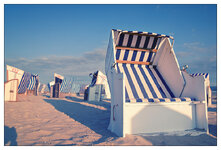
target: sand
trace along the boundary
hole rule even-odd
[[[217,111],[216,96],[213,96],[213,104],[208,107],[209,127],[210,134],[206,134],[205,132],[198,130],[191,130],[183,132],[160,133],[154,134],[150,134],[128,135],[124,138],[116,136],[116,135],[108,130],[107,129],[109,123],[110,113],[110,101],[106,100],[99,102],[92,102],[82,101],[83,97],[74,96],[66,98],[53,99],[46,96],[29,96],[19,95],[18,102],[5,102],[5,121],[4,130],[5,138],[4,145],[41,146],[48,145],[53,146],[58,145],[65,146],[69,145],[72,146],[76,145],[80,146],[93,145],[154,145],[160,146],[165,145],[169,146],[174,145],[178,146],[182,145],[191,146],[195,145],[199,146],[204,145],[213,146],[217,144],[217,122],[216,117]]]

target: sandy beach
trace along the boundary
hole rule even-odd
[[[213,146],[217,145],[217,100],[216,95],[213,95],[212,105],[208,107],[209,129],[210,134],[206,134],[205,132],[198,130],[192,130],[183,132],[163,133],[150,134],[128,135],[124,138],[117,136],[108,130],[107,129],[109,123],[110,113],[110,101],[106,100],[99,102],[92,102],[84,101],[83,98],[74,95],[70,97],[55,99],[50,98],[46,95],[40,96],[25,96],[19,95],[18,102],[5,102],[4,126],[5,135],[4,140],[4,145],[41,146],[47,145],[54,146],[58,145],[65,146],[72,146],[76,145],[80,146],[93,145],[129,145],[170,146],[201,146],[205,145],[209,146]]]

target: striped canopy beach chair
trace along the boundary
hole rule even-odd
[[[111,95],[111,114],[110,123],[108,129],[120,136],[125,136],[125,134],[147,133],[175,131],[197,128],[208,130],[207,111],[205,92],[205,79],[201,76],[194,77],[185,72],[180,70],[171,42],[171,40],[174,41],[173,37],[165,35],[147,32],[115,30],[113,29],[111,33],[105,61],[105,69],[110,87]]]
[[[5,84],[5,100],[8,101],[16,101],[17,99],[17,94],[25,94],[29,85],[31,77],[31,73],[23,71],[23,70],[7,65],[6,64],[7,76],[7,80]]]
[[[27,91],[32,91],[33,93],[33,95],[37,96],[38,95],[38,91],[37,91],[39,83],[39,76],[37,74],[33,75],[32,73],[29,84],[27,89],[29,90]]]
[[[209,73],[194,73],[190,75],[194,77],[199,76],[203,76],[205,79],[206,90],[207,100],[208,105],[211,105],[212,103],[212,91],[210,85]]]
[[[100,71],[99,70],[95,72],[92,74],[91,72],[90,77],[91,75],[92,79],[91,83],[85,91],[84,95],[84,99],[90,101],[99,101],[103,99],[110,99],[110,91],[109,86],[108,84],[106,75],[105,75]]]

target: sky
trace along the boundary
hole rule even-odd
[[[25,5],[21,4],[17,5],[6,4],[4,7],[4,56],[5,65],[7,64],[34,74],[39,74],[41,83],[47,83],[53,80],[53,74],[58,73],[65,76],[73,76],[81,80],[90,80],[89,73],[100,70],[104,73],[105,57],[111,29],[118,29],[136,31],[144,31],[170,35],[174,37],[175,41],[174,46],[174,50],[181,68],[185,64],[189,65],[188,73],[203,73],[208,72],[210,75],[211,86],[216,86],[217,67],[217,5],[162,5],[141,4],[129,5],[77,5]]]

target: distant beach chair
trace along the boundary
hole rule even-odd
[[[60,88],[63,81],[64,77],[56,73],[54,73],[54,84],[51,88],[52,92],[50,93],[52,93],[51,97],[55,98],[59,98],[60,92]]]
[[[30,80],[27,90],[27,94],[29,94],[37,96],[38,95],[38,91],[37,91],[39,83],[39,76],[37,75],[33,75],[32,73]]]
[[[26,94],[29,83],[30,83],[31,73],[26,72],[20,69],[7,65],[6,66],[7,75],[6,76],[7,80],[5,84],[5,101],[17,101],[17,94]]]
[[[212,104],[212,91],[210,85],[209,73],[194,73],[190,75],[194,77],[197,76],[203,76],[205,79],[206,90],[207,100],[207,104],[210,105]]]
[[[90,77],[91,75],[92,79],[91,83],[85,91],[85,94],[84,99],[90,101],[99,101],[103,99],[109,99],[111,98],[109,86],[108,84],[106,75],[104,75],[101,71],[97,71],[92,74],[91,72]]]
[[[39,82],[38,90],[38,94],[41,95],[45,94],[45,93],[47,86],[46,84],[40,83]]]
[[[125,136],[125,134],[151,133],[158,132],[183,131],[188,129],[192,129],[196,128],[203,129],[208,132],[208,119],[207,112],[206,89],[206,82],[204,76],[192,76],[185,71],[180,70],[173,48],[174,38],[166,35],[147,32],[116,30],[113,29],[110,36],[109,43],[106,55],[105,66],[106,73],[110,87],[111,95],[111,115],[108,129],[120,136]],[[171,40],[173,41],[171,45]]]

